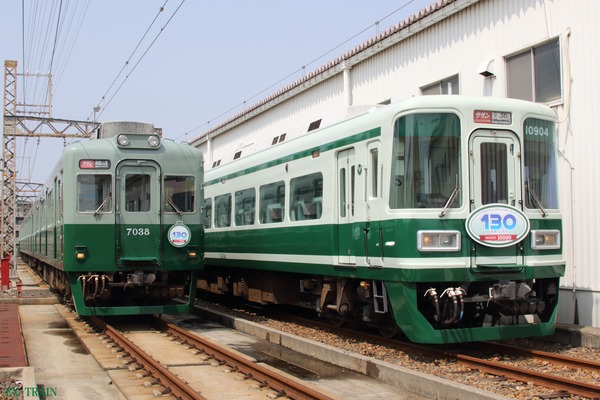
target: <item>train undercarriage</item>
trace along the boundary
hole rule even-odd
[[[386,282],[375,280],[320,276],[311,276],[289,273],[262,271],[248,272],[244,270],[219,268],[205,271],[197,282],[198,289],[216,294],[233,296],[261,304],[288,304],[314,309],[320,317],[328,319],[335,325],[350,323],[377,329],[383,337],[393,337],[412,324],[423,323],[429,325],[432,331],[453,330],[548,323],[551,319],[558,300],[558,278],[553,278],[525,281],[505,280],[490,280],[483,282],[399,283],[407,289],[402,293],[411,293],[412,299],[399,299],[396,293],[390,294]],[[406,317],[401,321],[396,317],[401,314]]]
[[[83,298],[83,303],[87,307],[113,307],[134,306],[165,305],[175,298],[184,296],[187,292],[187,288],[191,278],[190,273],[186,271],[145,271],[141,270],[131,271],[105,272],[67,272],[22,253],[23,259],[50,287],[63,295],[66,301],[71,301],[75,291],[72,286],[73,282],[81,288],[80,292]]]
[[[346,278],[319,276],[308,276],[299,274],[263,271],[260,272],[218,268],[219,274],[207,271],[199,278],[197,288],[215,294],[232,296],[263,305],[270,304],[287,304],[315,310],[321,318],[329,319],[333,325],[338,326],[352,322],[379,330],[382,335],[393,336],[399,332],[393,318],[383,282]]]
[[[546,279],[534,279],[525,281],[507,280],[461,283],[450,284],[445,282],[418,284],[419,310],[435,329],[513,325],[546,322],[550,319],[558,300],[558,278],[548,278]]]

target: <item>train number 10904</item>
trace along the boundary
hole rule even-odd
[[[127,236],[149,236],[150,234],[150,229],[148,228],[128,228],[126,229],[127,233]]]

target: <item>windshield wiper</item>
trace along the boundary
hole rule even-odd
[[[539,208],[542,215],[542,217],[546,217],[548,214],[544,208],[541,201],[534,190],[530,188],[530,185],[528,179],[526,182],[526,189],[531,198],[533,203]]]
[[[178,208],[173,201],[169,198],[167,198],[167,201],[169,205],[173,208],[178,215],[183,215],[183,212],[180,210]]]
[[[93,215],[96,216],[100,211],[112,198],[112,197],[110,194],[100,205],[95,211]]]
[[[440,218],[444,217],[449,207],[453,206],[452,205],[455,201],[460,190],[458,183],[458,176],[456,176],[456,182],[455,187],[453,191],[448,199],[439,215]]]

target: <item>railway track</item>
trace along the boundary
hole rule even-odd
[[[155,329],[168,335],[188,347],[195,349],[200,353],[214,360],[220,365],[226,365],[230,371],[242,374],[244,379],[251,379],[257,381],[261,387],[268,387],[276,392],[277,397],[286,397],[291,399],[308,400],[331,400],[330,397],[270,367],[254,363],[249,359],[238,353],[193,334],[186,330],[157,318],[153,318],[145,321]],[[92,321],[105,334],[120,347],[132,361],[138,364],[158,381],[165,389],[162,393],[169,394],[182,399],[205,399],[205,397],[186,382],[150,356],[117,329],[94,317]]]
[[[595,361],[561,355],[560,354],[491,342],[479,342],[475,344],[463,344],[455,347],[422,345],[404,341],[384,339],[380,336],[342,327],[337,327],[322,321],[287,314],[280,314],[269,310],[266,315],[273,318],[314,328],[318,328],[386,347],[392,347],[401,351],[428,356],[435,360],[443,359],[465,366],[469,369],[496,376],[502,379],[508,379],[527,384],[533,384],[540,388],[552,389],[554,393],[542,394],[537,397],[544,398],[570,397],[570,395],[593,399],[600,398],[600,363]],[[505,355],[506,360],[499,360],[497,354]],[[518,364],[509,360],[520,360]],[[557,367],[549,368],[555,365],[559,365],[564,368]],[[580,378],[584,371],[585,379]],[[252,312],[257,312],[254,307]],[[484,354],[479,356],[475,354]]]
[[[557,395],[569,394],[593,399],[600,398],[600,379],[596,379],[596,383],[585,382],[530,368],[524,368],[501,362],[468,355],[457,352],[442,351],[434,351],[434,355],[445,355],[471,368],[475,368],[483,372],[527,383],[532,382],[537,385],[557,390]],[[550,353],[519,348],[510,346],[498,345],[494,343],[492,345],[507,352],[511,352],[515,354],[527,355],[532,358],[570,366],[576,368],[584,368],[598,375],[600,371],[600,365],[596,362],[557,355]]]

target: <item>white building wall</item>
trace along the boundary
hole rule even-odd
[[[207,160],[206,164],[209,170],[213,162],[220,159],[222,164],[233,161],[234,153],[243,149],[243,156],[270,146],[274,137],[286,133],[285,141],[306,133],[310,123],[321,118],[332,110],[339,110],[343,101],[343,74],[338,74],[333,77],[271,108],[266,112],[253,117],[245,122],[225,131],[228,133],[215,136],[212,140],[212,152],[206,155]],[[198,147],[206,153],[208,146],[205,142]]]
[[[560,199],[564,217],[563,241],[567,270],[561,282],[562,290],[558,317],[560,322],[578,322],[583,325],[600,326],[600,239],[596,232],[600,222],[600,131],[594,119],[600,110],[600,80],[598,67],[600,59],[600,0],[484,0],[476,1],[457,0],[402,29],[403,40],[387,48],[382,40],[381,49],[377,43],[343,61],[350,66],[349,80],[351,93],[344,93],[343,66],[326,69],[312,79],[322,82],[311,86],[311,79],[292,89],[298,93],[240,124],[213,138],[213,156],[232,159],[232,151],[242,144],[263,142],[269,145],[273,137],[285,132],[291,136],[305,132],[310,122],[339,111],[350,98],[353,105],[374,104],[421,94],[420,87],[459,74],[460,94],[505,97],[507,92],[505,58],[551,39],[560,38],[563,99],[552,105],[559,117],[559,163]],[[495,77],[485,78],[478,74],[479,65],[490,60]],[[196,143],[201,148],[206,148],[206,142]]]

